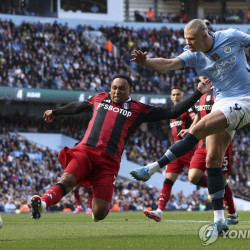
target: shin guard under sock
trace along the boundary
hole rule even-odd
[[[221,168],[207,168],[207,184],[210,196],[212,200],[212,205],[213,203],[214,210],[223,210],[223,201],[225,190],[224,181]]]
[[[172,145],[161,158],[157,161],[161,168],[178,158],[184,155],[194,148],[195,146],[199,141],[195,136],[189,133],[188,132],[184,139],[181,140]]]

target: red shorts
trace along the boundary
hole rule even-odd
[[[188,153],[168,164],[165,171],[167,173],[182,173],[184,167],[188,167],[189,168],[192,157],[196,149],[194,149],[188,152]]]
[[[60,152],[58,159],[61,164],[65,169],[64,173],[69,173],[73,175],[77,178],[77,184],[83,184],[83,182],[88,181],[92,187],[93,191],[93,197],[102,199],[111,202],[112,198],[115,180],[119,170],[120,166],[120,158],[116,158],[110,155],[104,153],[94,148],[83,145],[77,145],[76,147],[70,148],[64,147]]]
[[[190,168],[191,169],[198,169],[204,172],[206,171],[206,157],[207,153],[206,148],[198,148],[195,152],[191,161]],[[225,174],[229,173],[231,170],[231,163],[232,147],[232,143],[231,143],[228,148],[224,157],[224,160],[222,166],[222,173]]]

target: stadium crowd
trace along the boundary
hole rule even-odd
[[[113,26],[114,27],[101,27],[97,30],[103,33],[111,43],[118,48],[120,56],[115,57],[113,53],[106,50],[102,39],[95,38],[94,44],[90,43],[85,40],[84,31],[95,31],[91,26],[86,26],[78,25],[75,29],[69,28],[67,24],[63,25],[54,22],[52,25],[48,23],[22,23],[19,27],[10,21],[0,21],[0,86],[32,88],[42,88],[72,90],[79,90],[93,92],[107,91],[112,77],[115,73],[125,73],[129,71],[127,64],[132,69],[136,70],[139,74],[133,73],[134,87],[134,93],[162,94],[169,94],[170,90],[172,86],[179,86],[188,94],[192,93],[198,79],[195,71],[190,68],[183,70],[177,70],[168,72],[161,74],[136,65],[134,62],[130,62],[131,56],[131,52],[135,49],[140,49],[143,51],[148,51],[148,57],[156,57],[160,56],[168,58],[176,56],[182,52],[185,41],[183,37],[183,30],[174,30],[163,27],[160,30],[143,28],[136,30],[132,28]],[[250,52],[248,49],[247,54],[248,63],[250,61]],[[102,45],[98,51],[97,47],[98,43]]]
[[[190,19],[188,15],[185,11],[181,11],[180,14],[176,14],[170,13],[165,14],[160,12],[158,16],[155,16],[153,13],[153,18],[149,19],[147,13],[143,13],[138,10],[135,10],[134,14],[134,18],[136,22],[149,22],[170,23],[186,23],[190,21]],[[209,20],[211,23],[216,24],[241,24],[248,23],[249,19],[249,10],[245,12],[241,9],[237,9],[239,10],[227,10],[224,15],[212,14],[214,13],[207,14],[205,18]]]

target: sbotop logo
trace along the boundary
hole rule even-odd
[[[245,239],[250,239],[250,230],[242,230],[230,229],[232,230],[223,231],[219,234],[221,238],[240,239],[238,238]],[[199,231],[199,237],[201,241],[202,245],[206,246],[213,243],[217,240],[218,236],[218,233],[211,237],[207,237],[207,234],[211,227],[211,225],[210,224],[206,224],[201,227]]]

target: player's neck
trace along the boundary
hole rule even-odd
[[[208,52],[213,48],[214,42],[213,36],[209,35],[207,39],[207,41],[204,47],[204,48],[203,52],[206,53]]]

